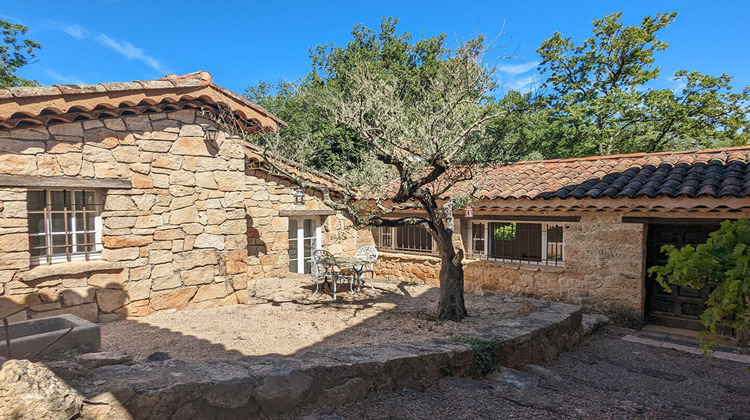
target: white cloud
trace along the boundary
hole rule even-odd
[[[69,24],[61,22],[52,22],[52,25],[57,29],[79,40],[91,39],[95,41],[99,44],[114,51],[131,60],[137,60],[141,61],[151,68],[163,75],[172,72],[166,68],[155,58],[146,54],[143,50],[139,48],[127,41],[117,40],[103,33],[96,34],[76,24]]]
[[[83,39],[87,37],[87,33],[83,28],[78,25],[67,25],[60,23],[58,27],[61,30],[71,36],[77,39]]]
[[[537,68],[540,62],[528,62],[528,63],[505,65],[502,65],[499,67],[499,71],[507,74],[513,75],[517,75],[521,74],[526,73]]]
[[[45,73],[52,78],[62,84],[86,84],[82,80],[74,76],[68,76],[62,75],[50,69],[44,69]]]
[[[677,94],[681,94],[683,89],[687,86],[683,78],[675,78],[671,79],[672,86],[673,85],[671,89],[673,93]]]
[[[539,80],[538,76],[532,75],[530,76],[506,81],[505,86],[508,90],[512,90],[525,93],[535,90],[537,88],[537,84]]]
[[[74,38],[81,40],[91,37],[91,33],[84,28],[79,25],[75,24],[71,24],[54,20],[44,21],[44,26],[53,28],[57,30],[61,31]]]
[[[141,60],[151,68],[163,74],[170,73],[167,69],[161,65],[158,60],[145,54],[144,51],[127,41],[117,41],[102,33],[101,33],[96,37],[96,41],[105,46],[113,50],[129,59]]]

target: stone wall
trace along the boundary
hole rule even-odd
[[[17,320],[71,312],[90,320],[106,320],[129,316],[141,316],[160,309],[222,305],[245,302],[248,277],[288,273],[288,219],[279,215],[279,210],[295,210],[290,183],[247,168],[243,141],[220,132],[215,140],[205,139],[201,124],[212,124],[196,111],[187,110],[53,125],[48,127],[0,131],[0,175],[51,177],[74,179],[130,179],[133,188],[99,190],[103,208],[101,215],[103,249],[100,260],[66,262],[32,266],[29,251],[27,207],[27,189],[0,187],[0,317],[27,307],[11,319]],[[324,239],[342,252],[353,252],[358,243],[356,230],[348,229],[338,232],[348,223],[341,216],[331,215],[324,218]],[[303,208],[319,209],[317,198],[309,195]]]
[[[310,190],[306,191],[304,204],[295,204],[293,192],[297,187],[288,181],[256,169],[248,171],[245,204],[247,211],[248,260],[249,266],[248,273],[251,278],[282,277],[289,273],[289,255],[288,250],[289,228],[289,216],[280,216],[280,212],[290,212],[302,217],[315,219],[321,227],[321,247],[337,255],[353,255],[358,247],[372,244],[372,236],[367,229],[355,229],[350,221],[340,214],[315,214],[315,212],[324,213],[335,213],[321,203],[321,197]]]
[[[465,289],[467,293],[483,294],[489,292],[506,294],[512,296],[529,296],[549,300],[563,301],[580,305],[587,309],[607,313],[627,322],[642,322],[645,293],[645,231],[642,224],[631,223],[621,224],[621,213],[583,214],[579,222],[564,223],[564,267],[544,266],[472,259],[465,259]],[[438,286],[439,260],[436,256],[383,252],[376,268],[379,276],[406,281],[420,280]]]
[[[503,366],[516,367],[529,363],[540,364],[548,363],[560,353],[574,348],[583,336],[580,307],[565,304],[536,302],[538,310],[523,318],[509,319],[496,319],[496,325],[476,330],[471,328],[452,340],[438,339],[377,344],[358,347],[309,350],[290,355],[266,355],[219,362],[172,360],[125,366],[104,366],[90,371],[70,383],[77,388],[86,390],[85,397],[93,401],[103,395],[114,395],[134,418],[259,418],[271,417],[304,405],[338,405],[363,400],[373,392],[408,389],[423,391],[449,374],[458,377],[479,375]],[[21,406],[35,401],[31,398],[7,398],[2,406]]]

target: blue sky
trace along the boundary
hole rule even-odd
[[[28,36],[44,45],[37,55],[38,60],[17,73],[22,77],[39,80],[42,84],[93,83],[157,78],[169,73],[183,74],[199,70],[211,71],[216,83],[240,93],[248,86],[259,81],[293,80],[308,74],[308,47],[331,43],[342,45],[349,41],[351,28],[359,22],[376,29],[384,15],[400,18],[399,29],[415,35],[433,36],[444,32],[454,38],[484,34],[507,46],[503,53],[514,53],[516,60],[507,62],[498,75],[505,87],[526,89],[539,83],[536,48],[556,30],[579,41],[590,36],[592,20],[623,9],[625,24],[636,24],[646,15],[669,11],[678,11],[677,21],[659,34],[671,47],[657,56],[657,64],[663,68],[659,86],[676,87],[670,76],[679,69],[695,70],[716,76],[724,72],[734,77],[735,89],[749,84],[750,1],[560,1],[407,1],[276,1],[121,1],[117,0],[71,1],[3,0],[0,17],[30,27]]]

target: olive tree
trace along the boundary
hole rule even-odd
[[[409,35],[395,35],[395,20],[385,19],[379,34],[358,25],[353,32],[354,39],[345,48],[329,46],[314,49],[311,83],[298,93],[304,106],[315,110],[315,116],[356,136],[357,157],[344,163],[333,176],[335,184],[315,182],[302,175],[303,169],[289,165],[290,161],[307,162],[321,147],[308,135],[285,136],[284,130],[252,140],[263,145],[267,162],[271,170],[293,179],[303,187],[319,191],[325,204],[350,218],[356,225],[376,227],[415,225],[427,229],[436,243],[440,260],[440,295],[437,319],[459,321],[467,315],[464,299],[463,248],[454,242],[454,209],[463,207],[472,199],[474,175],[485,165],[503,161],[509,149],[485,133],[485,127],[491,121],[517,112],[512,102],[497,101],[491,96],[496,88],[495,67],[482,60],[488,48],[481,37],[459,43],[455,48],[447,48],[444,36],[422,39],[413,44]],[[387,217],[396,211],[399,217]]]

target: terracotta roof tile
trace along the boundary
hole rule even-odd
[[[174,87],[173,83],[169,81],[163,80],[142,80],[137,82],[145,89],[168,89]]]
[[[54,85],[53,88],[58,88],[58,94],[68,95],[69,94],[81,94],[86,93],[105,92],[106,90],[103,86],[99,84],[93,85],[84,85],[80,84],[78,85]]]
[[[17,87],[0,89],[0,121],[5,122],[0,125],[2,129],[15,128],[20,123],[29,123],[13,116],[24,112],[27,116],[44,115],[49,117],[49,111],[59,115],[71,112],[88,112],[95,109],[112,108],[113,98],[121,98],[132,97],[132,101],[124,99],[120,102],[129,106],[150,105],[147,101],[142,104],[143,96],[154,97],[161,102],[197,101],[212,106],[219,102],[226,104],[242,118],[247,120],[249,126],[265,130],[286,124],[263,108],[239,95],[213,83],[212,75],[204,70],[180,76],[170,75],[154,80],[144,80],[129,82],[116,82],[85,85],[58,85],[43,87]],[[59,96],[64,96],[65,102],[68,106],[64,109],[58,109]],[[44,108],[47,103],[54,104],[54,110]],[[34,101],[20,101],[24,98],[39,98]],[[33,120],[35,124],[42,124],[46,122]]]
[[[750,197],[750,145],[736,148],[642,154],[634,154],[571,159],[523,162],[487,169],[486,184],[480,193],[487,199],[504,199],[515,198],[536,200],[580,198],[696,197],[703,196],[716,197]]]

